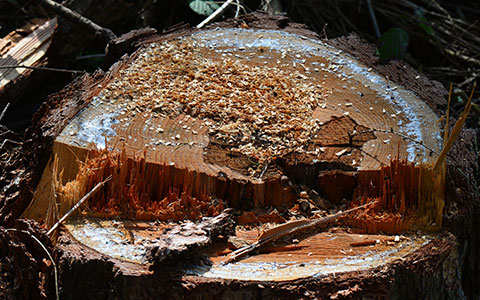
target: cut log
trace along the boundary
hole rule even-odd
[[[2,58],[0,61],[0,67],[18,66],[27,66],[27,67],[36,65],[44,56],[50,44],[53,33],[56,26],[56,18],[49,20],[34,30],[29,35],[22,39],[15,45],[7,50],[6,53],[2,53]],[[0,90],[4,88],[8,83],[14,80],[24,73],[27,70],[23,68],[14,69],[16,68],[8,68],[6,69],[0,69]],[[2,40],[4,42],[8,45],[8,41]],[[6,49],[8,47],[1,47]]]
[[[67,221],[56,242],[63,298],[176,298],[261,297],[266,298],[311,297],[322,298],[419,296],[441,291],[453,298],[462,293],[455,270],[458,256],[454,236],[437,232],[441,227],[444,198],[444,168],[433,169],[442,147],[441,133],[434,110],[412,92],[386,78],[381,70],[373,70],[346,53],[312,37],[312,33],[293,24],[281,30],[287,23],[261,17],[266,29],[229,28],[232,24],[200,31],[186,30],[144,41],[141,48],[116,64],[104,76],[86,77],[55,97],[63,97],[63,103],[80,103],[85,106],[56,136],[49,161],[24,217],[43,220],[48,228],[99,182],[112,175],[112,180],[84,206],[76,218]],[[316,205],[321,202],[331,209],[358,205],[374,200],[379,201],[372,208],[342,219],[336,225],[351,224],[354,228],[333,228],[325,232],[312,231],[288,237],[237,263],[223,264],[229,251],[226,236],[199,248],[211,258],[208,265],[199,266],[197,261],[188,262],[192,251],[179,252],[166,268],[158,267],[168,256],[168,247],[148,253],[148,247],[167,237],[172,227],[177,228],[174,243],[188,245],[197,237],[210,235],[201,225],[219,215],[226,206],[254,214],[252,219],[259,221],[261,215],[278,215],[290,221],[319,209]],[[255,242],[273,224],[255,224],[236,228],[235,238]],[[417,289],[409,295],[403,281]],[[78,290],[79,280],[92,288]],[[259,16],[252,16],[247,24],[255,25]],[[406,280],[407,276],[416,276],[419,283]],[[385,233],[403,233],[398,239]],[[308,198],[315,194],[323,198],[319,201]]]
[[[39,66],[45,63],[46,52],[49,48],[57,22],[56,18],[48,20],[33,20],[41,24],[26,26],[26,30],[31,32],[21,39],[12,32],[0,41],[0,99],[8,97],[11,101],[22,91],[19,91],[20,87],[14,87],[18,90],[10,91],[18,82],[23,80],[30,75],[31,70],[24,68],[12,68],[12,66],[21,66],[32,67]]]

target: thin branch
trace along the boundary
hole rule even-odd
[[[0,123],[0,137],[1,137],[10,133],[12,132],[7,128],[4,125],[3,127]],[[2,148],[1,146],[0,149]]]
[[[474,82],[474,81],[479,79],[478,74],[474,73],[473,72],[472,77],[470,77],[464,80],[463,82],[459,83],[458,82],[458,87],[462,88],[462,87],[471,83]]]
[[[196,26],[197,30],[201,28],[214,19],[229,5],[235,0],[227,0],[225,3],[209,16],[206,19]]]
[[[0,146],[0,149],[4,149],[3,148],[7,142],[13,144],[19,145],[23,145],[23,143],[22,142],[14,141],[9,139],[5,139]]]
[[[235,18],[238,18],[240,11],[240,1],[238,0],[236,0],[236,7],[237,5],[236,9]]]
[[[76,58],[74,59],[79,60],[87,59],[98,58],[104,58],[106,56],[103,52],[103,54],[94,54],[86,55],[76,56]]]
[[[102,27],[90,20],[82,16],[76,12],[62,5],[51,0],[41,0],[42,3],[46,5],[58,14],[64,17],[74,21],[83,26],[89,28],[105,37],[107,41],[113,40],[117,37],[110,29]]]
[[[104,184],[112,179],[111,175],[108,177],[103,181],[99,183],[89,192],[72,207],[59,221],[57,221],[47,233],[47,235],[49,235],[55,231],[59,225],[63,222],[77,209],[81,206],[81,204],[93,196]]]
[[[29,236],[38,243],[45,252],[51,261],[54,268],[55,291],[56,293],[56,300],[60,300],[59,293],[58,280],[57,267],[53,258],[47,249],[39,239],[29,232],[24,230],[21,230],[13,228],[9,228],[5,230],[9,231],[20,232],[28,235]]]
[[[10,105],[10,103],[7,103],[2,112],[0,115],[0,122],[1,122],[6,112]]]
[[[459,58],[468,63],[473,63],[479,65],[480,65],[480,60],[462,54],[457,51],[454,51],[450,49],[445,49],[444,51],[448,54],[456,57]]]
[[[267,161],[264,168],[261,173],[259,177],[259,179],[262,179],[264,175],[268,168],[268,161]]]
[[[245,255],[253,252],[266,245],[266,244],[285,236],[290,235],[300,230],[309,230],[314,228],[320,225],[334,220],[340,217],[370,205],[375,202],[371,202],[348,210],[327,216],[322,218],[311,220],[299,220],[283,224],[270,229],[261,236],[258,241],[250,245],[241,248],[231,253],[230,256],[223,264],[234,262]]]
[[[0,66],[0,69],[14,69],[19,68],[37,70],[50,71],[67,73],[82,74],[88,73],[85,71],[75,70],[61,69],[57,68],[41,67],[26,66],[20,65],[7,65],[5,66]]]
[[[380,38],[381,35],[377,20],[375,14],[371,1],[372,0],[366,0],[371,20],[372,20],[372,24],[374,28],[375,34],[377,38]]]

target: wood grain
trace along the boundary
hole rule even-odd
[[[338,202],[353,196],[358,172],[377,172],[396,158],[418,163],[435,161],[441,147],[440,132],[435,115],[430,108],[412,93],[394,85],[348,55],[319,41],[277,31],[220,29],[203,31],[193,35],[160,43],[152,43],[138,51],[122,65],[120,71],[107,82],[97,87],[99,92],[88,107],[78,114],[56,139],[53,153],[58,157],[58,172],[64,170],[62,182],[103,179],[101,172],[89,179],[79,179],[77,162],[69,149],[73,149],[80,161],[95,154],[89,148],[106,149],[114,155],[125,154],[139,168],[147,170],[144,180],[148,182],[142,201],[163,201],[174,191],[179,195],[184,192],[194,198],[210,197],[224,202],[229,206],[243,209],[272,206],[282,211],[292,206],[298,196],[292,184],[304,184],[316,190],[329,201]],[[51,169],[46,169],[36,193],[35,200],[25,215],[38,218],[44,214],[53,193],[50,183]],[[87,184],[84,189],[93,188]]]
[[[36,29],[30,34],[21,40],[13,47],[8,50],[8,52],[3,55],[0,60],[0,66],[20,65],[27,66],[32,66],[44,56],[50,44],[52,36],[57,24],[56,17],[47,21],[42,25]],[[0,70],[0,89],[22,74],[27,69],[21,68],[16,69],[8,69]]]

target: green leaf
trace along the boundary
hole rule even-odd
[[[428,23],[428,22],[425,17],[422,16],[419,21],[419,24],[418,24],[425,32],[427,34],[431,36],[434,36],[434,30]]]
[[[425,23],[420,23],[419,25],[427,34],[432,36],[434,35],[434,31],[433,28]]]
[[[409,37],[408,32],[400,28],[391,28],[387,31],[379,38],[378,43],[378,51],[380,58],[382,62],[386,62],[393,59],[399,59],[403,57],[408,47],[409,43]]]
[[[424,30],[427,35],[434,36],[434,29],[429,25],[429,21],[426,18],[424,14],[424,9],[416,8],[414,12],[414,17],[417,19],[419,27],[420,27]]]
[[[212,14],[215,10],[219,8],[219,5],[213,2],[214,1],[200,0],[190,0],[189,3],[189,7],[198,14],[205,16],[208,16]]]

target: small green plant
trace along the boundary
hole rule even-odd
[[[215,12],[219,7],[219,5],[213,1],[205,0],[189,0],[189,6],[192,10],[198,14],[205,16],[208,16]]]
[[[398,59],[402,58],[405,54],[409,44],[409,34],[404,30],[400,28],[395,27],[388,30],[379,38],[378,43],[377,54],[380,58],[382,62],[386,62],[394,59]]]
[[[431,26],[429,22],[426,18],[424,14],[424,10],[419,8],[416,8],[414,12],[414,16],[418,23],[418,26],[423,29],[423,30],[426,34],[430,36],[434,36],[435,34],[434,30]]]

